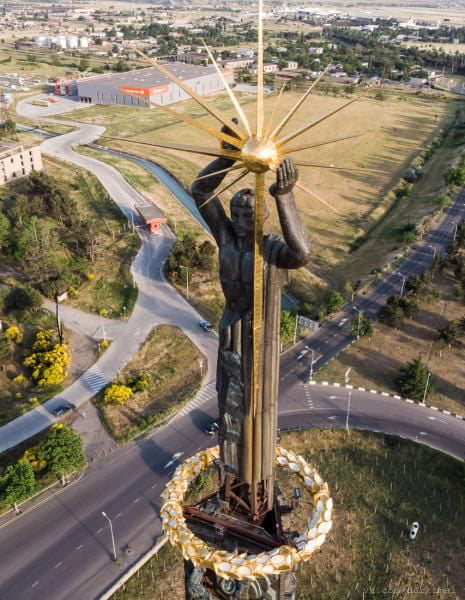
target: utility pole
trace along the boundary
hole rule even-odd
[[[453,224],[455,226],[454,231],[453,241],[455,242],[457,237],[458,228],[458,224],[456,222],[452,221],[451,220],[451,224]]]
[[[113,530],[112,523],[111,519],[108,517],[106,513],[102,511],[102,516],[108,521],[110,528],[112,542],[113,552],[113,558],[116,563],[117,560],[117,556],[115,542]]]
[[[431,375],[431,372],[428,372],[428,375],[426,384],[423,396],[423,403],[425,403],[426,398],[428,390],[429,383]]]
[[[186,276],[186,296],[188,300],[189,298],[189,268],[182,265],[180,265],[181,270],[182,269],[185,269],[187,273]]]
[[[358,312],[358,317],[357,336],[357,341],[360,337],[360,332],[361,322],[362,310],[357,308],[358,307],[353,306],[353,309]]]
[[[352,390],[349,390],[347,409],[346,422],[346,430],[348,435],[350,435],[349,422],[350,412],[351,400],[351,396]],[[346,372],[345,375],[345,381],[346,385],[348,385],[350,380],[350,374],[351,368],[349,367]]]
[[[405,284],[407,277],[407,276],[399,272],[399,276],[403,278],[402,284],[400,296],[403,297],[404,292]]]

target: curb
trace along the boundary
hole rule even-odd
[[[390,394],[386,392],[382,392],[375,390],[368,390],[363,387],[354,388],[352,385],[345,385],[338,383],[331,383],[327,381],[319,382],[315,381],[311,381],[304,385],[319,385],[329,387],[344,388],[350,390],[354,390],[380,396],[387,397],[402,401],[411,404],[415,404],[418,406],[442,413],[442,414],[453,417],[460,420],[465,421],[465,416],[450,412],[450,411],[420,402],[405,398],[395,394]]]

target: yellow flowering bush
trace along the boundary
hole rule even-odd
[[[133,394],[133,390],[128,386],[116,384],[113,384],[105,389],[103,401],[107,404],[118,404],[122,405],[126,403]]]
[[[38,384],[41,387],[52,385],[59,385],[64,381],[70,360],[68,349],[65,344],[54,344],[53,338],[54,330],[45,330],[37,332],[35,341],[32,347],[33,353],[25,359],[23,364],[32,369],[32,377]]]
[[[26,379],[25,379],[24,375],[20,374],[18,375],[12,379],[12,382],[16,384],[20,384],[24,383]]]
[[[19,327],[17,326],[10,326],[5,332],[5,336],[12,341],[17,343],[21,342],[22,338],[22,333]]]
[[[40,471],[44,469],[47,465],[47,461],[41,458],[40,459],[38,455],[40,448],[39,444],[26,450],[22,458],[30,463],[34,472]]]

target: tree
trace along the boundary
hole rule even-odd
[[[440,339],[444,341],[450,348],[457,343],[460,333],[461,328],[459,323],[451,322],[446,327],[439,330]]]
[[[14,506],[16,513],[20,513],[17,504],[29,498],[34,493],[36,485],[35,477],[33,469],[29,461],[21,459],[16,464],[8,466],[3,474],[0,478],[0,486],[3,490],[3,502]]]
[[[215,247],[210,241],[206,240],[199,246],[197,255],[196,266],[202,271],[210,271],[213,269],[214,265]]]
[[[9,239],[10,225],[9,218],[8,220],[7,216],[0,212],[0,251]]]
[[[401,326],[405,318],[404,311],[398,306],[390,304],[387,304],[380,309],[378,317],[380,322],[392,328],[397,329]]]
[[[324,302],[327,314],[331,314],[338,311],[343,306],[345,302],[343,296],[339,292],[335,291],[330,291],[327,295]]]
[[[14,345],[11,339],[4,335],[0,335],[0,364],[3,371],[5,367],[13,358],[14,354]]]
[[[429,369],[422,361],[420,356],[400,369],[398,379],[397,381],[400,392],[406,397],[416,400],[422,400],[425,396],[425,392],[429,377]],[[431,390],[431,386],[428,385],[428,389],[426,395],[426,397]]]
[[[6,296],[4,300],[4,307],[6,311],[15,309],[20,310],[38,310],[42,305],[42,298],[38,291],[30,287],[13,287]]]
[[[452,203],[452,198],[447,194],[440,194],[435,200],[437,206],[440,211],[442,211],[448,208]]]
[[[346,279],[344,283],[344,291],[345,297],[348,302],[353,302],[355,294],[355,290],[353,285],[350,279]]]
[[[406,290],[411,292],[416,295],[423,288],[425,284],[423,278],[417,275],[412,275],[414,276],[409,277],[406,282]]]
[[[86,463],[83,447],[82,439],[70,428],[62,424],[57,424],[52,426],[45,440],[41,445],[38,454],[38,458],[47,462],[48,467],[53,474],[62,479],[63,484],[66,475],[83,467]]]
[[[281,340],[286,343],[293,339],[295,330],[296,320],[296,316],[289,311],[282,311],[281,313],[280,336]]]
[[[374,331],[373,324],[365,315],[363,309],[360,313],[354,316],[351,322],[352,335],[356,337],[371,337]]]

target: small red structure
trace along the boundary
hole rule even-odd
[[[153,205],[141,206],[143,207],[136,206],[136,210],[140,215],[144,222],[147,227],[147,230],[151,233],[159,233],[161,224],[167,223],[167,218]]]

